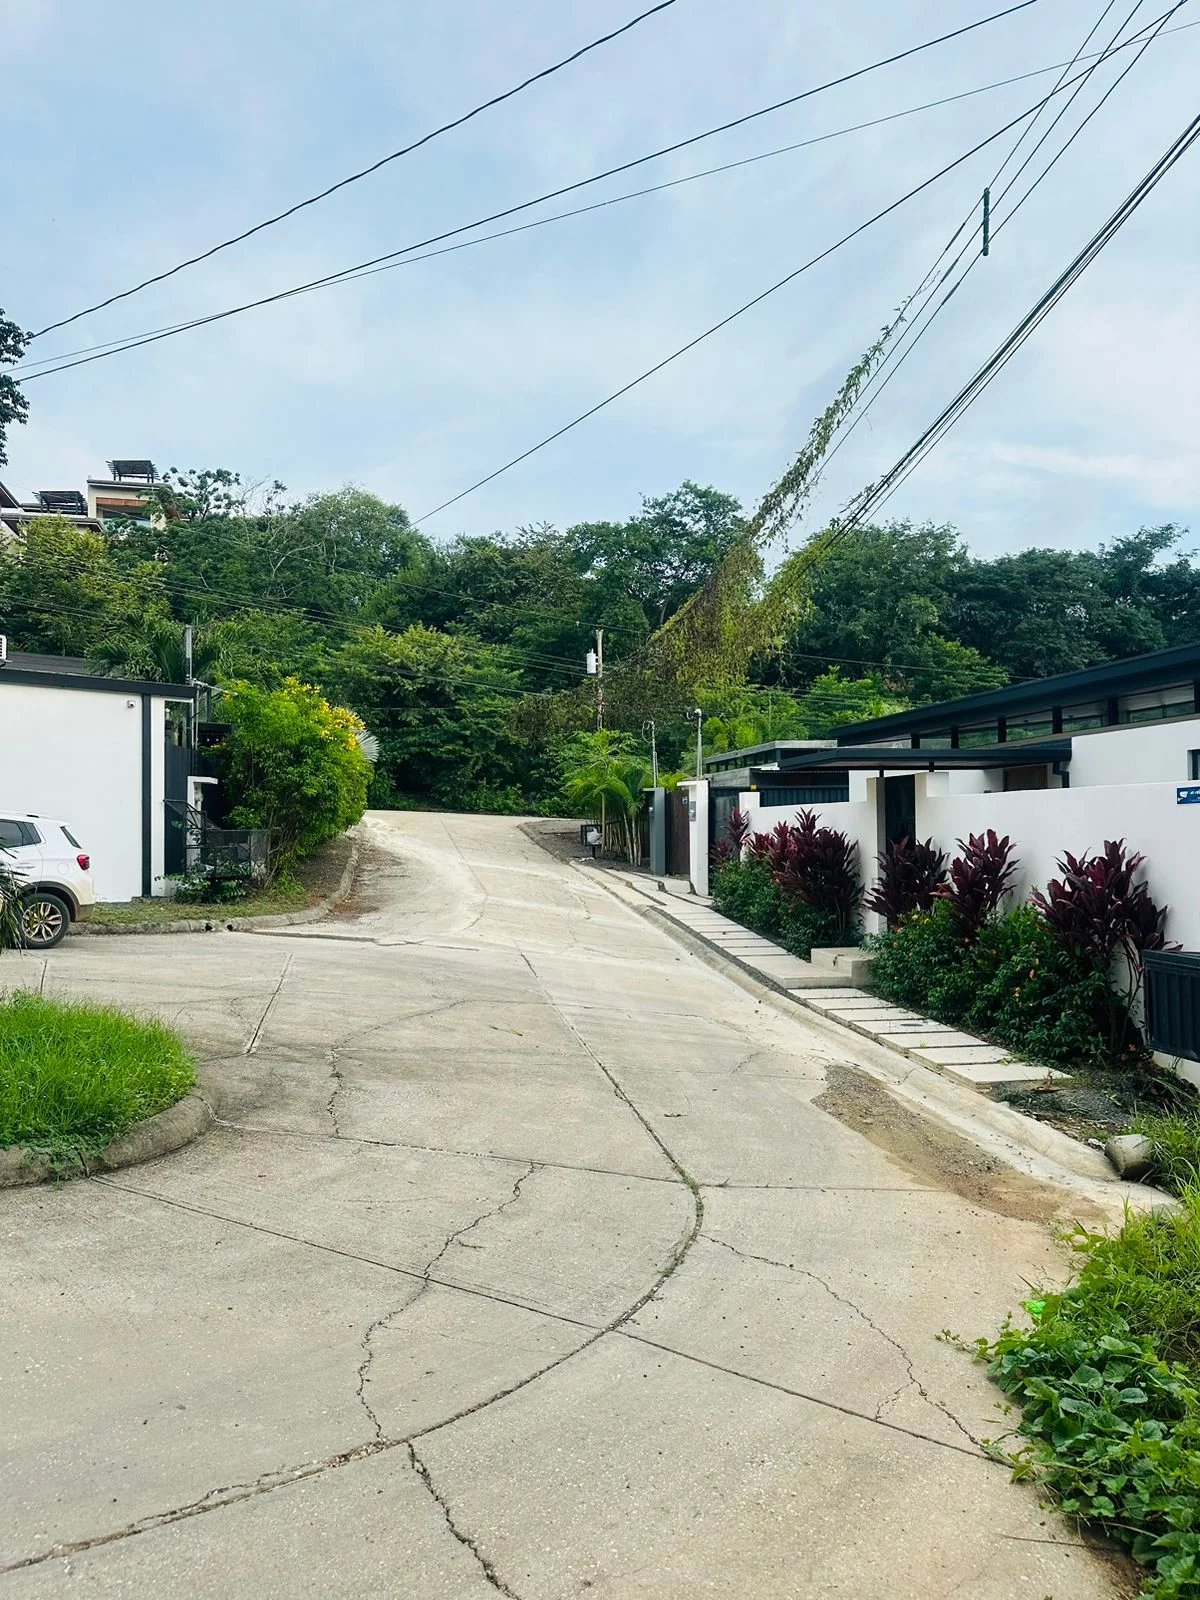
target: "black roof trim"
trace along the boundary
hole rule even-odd
[[[1125,658],[1093,667],[894,714],[881,718],[843,725],[833,731],[840,744],[857,744],[870,739],[900,736],[981,718],[1068,703],[1082,699],[1104,699],[1185,680],[1200,681],[1200,642]]]
[[[36,671],[0,667],[0,688],[7,682],[26,686],[62,688],[169,699],[195,701],[198,693],[198,687],[141,680],[130,680],[68,672]]]
[[[1069,761],[1073,750],[1070,738],[960,748],[946,746],[913,748],[905,746],[842,746],[835,752],[836,762],[829,759],[831,752],[812,752],[825,756],[824,761],[815,761],[802,756],[778,768],[762,772],[762,782],[754,771],[750,776],[764,788],[782,784],[786,776],[811,770],[928,771],[939,769],[986,769],[1044,765]]]

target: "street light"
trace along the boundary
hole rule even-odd
[[[697,725],[696,734],[696,780],[702,779],[702,726],[704,714],[702,708],[696,706],[691,714],[696,720]]]

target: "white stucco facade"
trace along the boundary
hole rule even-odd
[[[103,901],[121,901],[164,890],[164,752],[168,697],[158,685],[117,683],[81,678],[73,685],[48,674],[45,682],[30,682],[35,673],[7,674],[0,668],[0,749],[5,752],[0,771],[0,808],[17,815],[31,813],[66,822],[90,857],[97,898]]]

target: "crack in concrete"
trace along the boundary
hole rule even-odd
[[[332,1124],[334,1139],[341,1139],[341,1130],[336,1108],[337,1097],[344,1087],[344,1079],[337,1063],[337,1046],[330,1046],[327,1052],[331,1076],[334,1081],[326,1106],[326,1111]]]
[[[976,1447],[982,1449],[981,1443],[945,1405],[931,1396],[916,1374],[913,1358],[896,1338],[875,1322],[871,1315],[854,1301],[834,1288],[826,1279],[808,1269],[745,1250],[711,1234],[704,1234],[706,1240],[743,1258],[795,1273],[816,1283],[835,1301],[845,1307],[858,1317],[881,1339],[897,1353],[905,1367],[906,1378],[894,1393],[881,1400],[877,1406],[872,1421],[883,1422],[882,1413],[910,1388],[914,1388],[923,1402],[943,1415]]]
[[[256,1054],[268,1018],[278,999],[294,959],[291,953],[285,957],[281,972],[272,992],[267,1001],[256,1025],[243,1047],[243,1055]]]
[[[411,1141],[386,1139],[352,1135],[341,1132],[337,1137],[343,1142],[390,1149],[400,1149],[445,1155],[458,1158],[486,1160],[514,1165],[532,1164],[538,1168],[586,1173],[642,1182],[673,1184],[678,1180],[673,1176],[639,1173],[590,1165],[499,1153],[492,1151],[437,1146]],[[296,1138],[330,1142],[330,1135],[310,1130],[260,1127],[214,1116],[214,1122],[220,1127],[245,1134],[266,1137]],[[776,1187],[728,1184],[715,1185],[701,1184],[700,1187]],[[904,1188],[901,1192],[927,1192]]]
[[[512,1600],[519,1600],[519,1596],[498,1574],[492,1562],[482,1553],[474,1539],[457,1524],[449,1504],[434,1482],[427,1465],[418,1455],[410,1440],[407,1445],[410,1461],[416,1474],[442,1513],[448,1529],[454,1538],[468,1550],[477,1563],[487,1582],[498,1592]]]
[[[523,1185],[537,1169],[535,1163],[529,1162],[526,1170],[514,1182],[510,1197],[482,1212],[466,1224],[449,1233],[440,1247],[422,1270],[420,1283],[411,1298],[376,1320],[368,1327],[361,1343],[364,1356],[357,1373],[356,1397],[370,1420],[377,1442],[385,1438],[382,1423],[367,1397],[366,1388],[375,1353],[374,1341],[377,1335],[391,1326],[397,1318],[418,1302],[434,1281],[432,1274],[451,1246],[484,1222],[500,1215],[520,1198]]]

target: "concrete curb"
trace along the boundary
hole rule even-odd
[[[0,1150],[0,1189],[32,1185],[54,1180],[89,1176],[97,1172],[112,1171],[155,1159],[178,1150],[206,1133],[216,1122],[217,1108],[211,1087],[202,1081],[174,1105],[132,1127],[98,1153],[79,1159],[79,1170],[56,1168],[44,1162],[29,1158],[23,1150],[16,1148]]]
[[[686,928],[652,903],[650,896],[591,869],[589,863],[574,863],[575,868],[692,953],[704,964],[759,1001],[792,1018],[800,1018],[847,1045],[852,1042],[854,1063],[888,1088],[898,1098],[1020,1170],[1080,1192],[1113,1213],[1127,1201],[1139,1210],[1173,1207],[1172,1197],[1151,1186],[1120,1180],[1103,1154],[1045,1123],[938,1074],[849,1024],[823,1013],[765,977],[753,972],[692,929]]]
[[[320,920],[348,894],[357,869],[360,853],[360,839],[352,835],[350,853],[336,889],[309,908],[290,913],[264,914],[259,916],[198,919],[183,919],[167,922],[150,922],[115,926],[89,923],[73,924],[70,931],[71,936],[105,936],[150,935],[225,931],[231,924],[233,931],[266,929],[299,925]]]

